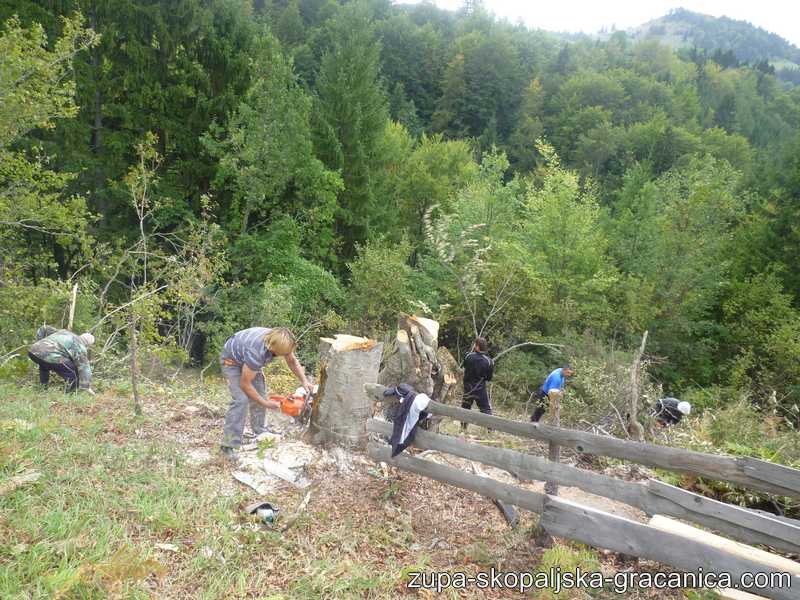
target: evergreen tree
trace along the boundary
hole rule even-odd
[[[354,3],[344,7],[329,25],[331,45],[323,55],[316,83],[317,98],[315,135],[318,155],[328,168],[341,172],[345,190],[340,195],[336,223],[337,237],[342,241],[342,256],[346,259],[353,257],[356,243],[365,240],[378,202],[385,200],[375,197],[381,166],[380,145],[388,120],[387,98],[379,74],[380,46],[375,36],[375,29],[372,18],[365,5]]]

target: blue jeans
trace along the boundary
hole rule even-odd
[[[231,394],[231,401],[225,419],[222,443],[223,447],[237,448],[241,446],[246,417],[249,408],[251,428],[256,436],[264,431],[266,409],[258,403],[251,400],[241,388],[240,382],[243,369],[239,366],[230,366],[222,364],[222,374],[227,380],[229,390]],[[263,373],[259,372],[253,381],[253,386],[262,397],[266,397],[267,391],[266,383]]]

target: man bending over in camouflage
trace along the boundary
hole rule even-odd
[[[30,347],[28,357],[39,366],[39,375],[40,383],[45,386],[49,383],[50,371],[53,371],[66,380],[68,393],[75,391],[78,387],[94,395],[91,386],[92,373],[88,358],[87,348],[93,344],[95,340],[91,333],[85,333],[79,336],[65,329],[59,330],[44,325],[37,332],[37,341]]]

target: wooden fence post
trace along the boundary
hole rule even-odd
[[[553,401],[553,414],[552,425],[557,427],[560,426],[560,405],[562,393],[558,394],[554,394]],[[549,441],[549,460],[556,463],[560,463],[560,447],[555,441]],[[548,480],[545,484],[545,492],[547,495],[556,496],[558,495],[558,485],[556,480]]]

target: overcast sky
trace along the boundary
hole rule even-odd
[[[521,19],[529,27],[555,31],[561,31],[595,33],[604,27],[610,29],[612,25],[619,29],[625,29],[664,15],[671,9],[679,7],[715,16],[727,16],[734,19],[747,21],[759,27],[778,34],[800,47],[800,0],[681,0],[668,1],[660,0],[550,0],[545,2],[529,0],[484,0],[484,6],[496,15],[514,21]],[[454,10],[462,6],[464,0],[432,0],[442,8]],[[419,0],[397,0],[404,2],[414,2]]]

